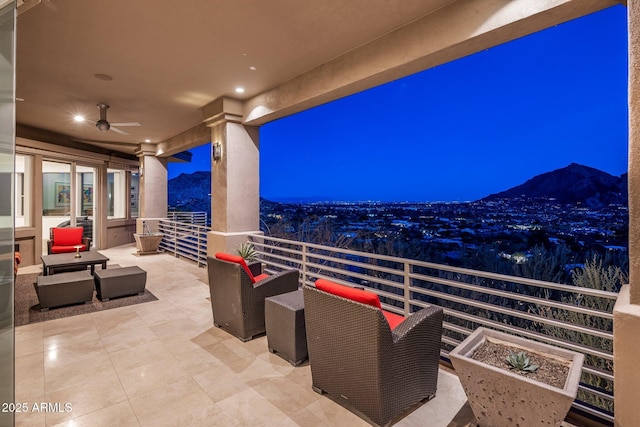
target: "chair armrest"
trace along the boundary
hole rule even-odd
[[[418,335],[426,331],[435,334],[440,342],[442,333],[443,313],[443,308],[433,305],[422,309],[408,317],[392,331],[394,345],[413,340],[414,336]]]
[[[52,252],[53,241],[52,240],[48,240],[47,243],[47,253],[49,254],[53,253]]]
[[[294,291],[298,289],[298,283],[300,279],[300,272],[297,270],[288,270],[272,275],[253,284],[254,290],[259,288],[266,292],[265,295],[269,294],[269,296],[282,294],[282,293]]]
[[[83,237],[82,240],[82,245],[83,243],[86,247],[87,252],[91,247],[91,238],[85,237]]]

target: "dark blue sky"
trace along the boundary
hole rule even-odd
[[[305,198],[324,200],[437,201],[475,200],[520,184],[538,174],[564,167],[573,162],[597,168],[618,176],[627,171],[627,40],[626,7],[617,6],[606,10],[352,96],[266,124],[260,130],[261,164],[261,196],[274,200]],[[204,158],[204,165],[196,162],[182,171],[170,164],[170,178],[181,172],[208,169],[209,147],[194,152],[194,158]]]

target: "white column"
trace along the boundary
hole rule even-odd
[[[208,105],[204,110],[208,115],[206,122],[211,129],[211,147],[220,146],[220,160],[214,160],[212,155],[212,199],[212,230],[208,236],[208,254],[212,255],[219,251],[234,253],[237,247],[246,240],[247,234],[259,233],[259,132],[257,127],[246,126],[241,123],[242,115],[242,102],[227,98],[221,98]]]
[[[140,160],[140,177],[139,200],[139,218],[167,218],[168,196],[168,182],[167,159],[156,157],[155,146],[148,144],[141,144],[136,154]]]
[[[640,406],[638,402],[637,388],[640,383],[640,370],[638,366],[640,351],[640,201],[640,29],[640,0],[628,0],[629,60],[629,175],[629,265],[630,271],[629,284],[624,286],[620,293],[614,309],[614,374],[615,426],[628,426],[637,425],[640,420]]]

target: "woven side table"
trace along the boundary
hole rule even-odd
[[[265,324],[269,351],[276,354],[281,357],[290,362],[293,366],[297,366],[305,360],[308,356],[305,325],[304,310],[304,302],[302,289],[295,291],[271,297],[265,299]]]

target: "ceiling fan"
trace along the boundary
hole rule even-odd
[[[141,124],[137,122],[111,123],[107,122],[107,110],[109,107],[109,105],[102,103],[98,103],[97,107],[100,111],[100,119],[96,123],[96,128],[101,131],[107,131],[111,130],[117,133],[124,135],[129,135],[129,133],[125,131],[118,128],[119,127],[124,127],[141,126]]]

